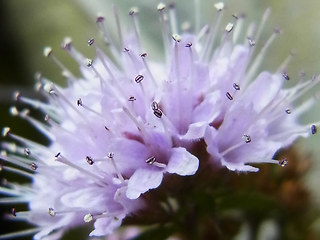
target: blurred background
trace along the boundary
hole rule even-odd
[[[32,97],[38,97],[33,93],[34,73],[40,72],[53,81],[63,85],[64,81],[60,73],[60,69],[51,61],[43,57],[42,50],[44,46],[52,46],[57,57],[74,72],[79,74],[76,65],[60,47],[62,39],[67,36],[71,37],[76,48],[89,57],[94,57],[94,51],[87,46],[87,40],[92,37],[100,38],[95,22],[96,13],[101,12],[106,16],[108,26],[114,30],[112,10],[112,4],[116,2],[122,22],[129,21],[128,12],[131,6],[139,6],[140,10],[139,21],[144,38],[142,40],[146,45],[146,51],[151,54],[150,58],[161,59],[162,54],[161,33],[158,27],[158,16],[156,8],[159,1],[127,0],[112,1],[108,0],[75,0],[71,1],[59,0],[30,0],[26,1],[10,0],[1,0],[0,5],[0,127],[9,126],[19,135],[39,140],[40,136],[24,122],[9,115],[8,108],[14,104],[12,96],[13,91],[19,90],[25,95]],[[233,20],[231,14],[246,14],[246,23],[254,22],[259,23],[264,11],[270,7],[272,11],[259,44],[262,45],[272,33],[274,27],[280,27],[281,33],[266,57],[263,66],[263,70],[275,71],[293,49],[295,56],[287,71],[294,83],[298,81],[300,72],[305,71],[307,80],[314,74],[319,74],[320,66],[320,30],[318,26],[320,2],[316,0],[303,1],[299,0],[225,0],[227,8],[224,18],[225,23]],[[301,180],[311,189],[313,202],[320,205],[320,192],[317,187],[320,176],[320,159],[319,136],[314,136],[307,140],[298,141],[301,151],[313,154],[313,167],[306,177]],[[180,24],[184,21],[194,22],[193,1],[176,0],[177,7]],[[213,4],[217,1],[205,0],[198,0],[201,2],[202,24],[211,23],[214,18]],[[312,122],[320,119],[319,104],[314,109],[304,116],[302,122]]]

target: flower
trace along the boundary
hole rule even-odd
[[[221,165],[233,171],[255,171],[259,169],[247,164],[267,162],[285,165],[286,159],[274,160],[273,155],[281,148],[289,146],[300,136],[305,137],[317,131],[316,123],[306,126],[301,125],[297,120],[301,113],[312,104],[312,99],[302,106],[291,111],[294,102],[306,91],[319,82],[316,78],[287,90],[281,86],[290,78],[283,67],[275,73],[263,72],[257,76],[257,70],[265,53],[277,34],[277,29],[256,58],[252,60],[255,44],[260,34],[248,36],[246,44],[239,44],[234,29],[242,19],[236,16],[224,29],[221,44],[213,50],[214,43],[220,32],[219,24],[204,27],[199,33],[193,34],[187,31],[178,36],[172,19],[172,35],[168,28],[168,16],[164,4],[159,4],[158,9],[163,35],[167,62],[163,63],[152,61],[142,49],[137,21],[138,9],[133,9],[128,13],[132,19],[132,32],[124,34],[119,26],[119,49],[104,27],[104,17],[98,16],[97,23],[104,32],[104,37],[113,56],[108,58],[94,43],[94,39],[89,39],[88,45],[96,48],[96,56],[94,60],[86,58],[74,48],[69,37],[63,41],[62,47],[79,65],[83,77],[78,79],[56,58],[51,47],[44,48],[44,55],[59,64],[67,81],[68,87],[60,87],[41,75],[37,75],[37,90],[48,98],[48,103],[29,99],[16,92],[15,98],[19,102],[40,110],[45,116],[44,123],[31,117],[28,109],[11,108],[11,113],[29,121],[50,140],[50,146],[45,146],[16,135],[8,128],[3,128],[3,136],[7,136],[20,144],[3,142],[1,156],[4,161],[15,164],[18,168],[2,166],[6,170],[15,172],[32,179],[32,185],[8,184],[0,189],[3,194],[11,195],[11,202],[26,202],[30,205],[27,213],[13,212],[16,218],[24,219],[36,225],[34,239],[58,239],[70,228],[93,222],[95,227],[89,236],[104,236],[113,233],[127,216],[136,214],[148,204],[143,197],[145,193],[160,186],[164,177],[170,174],[185,176],[195,174],[201,161],[193,150],[196,144],[205,144],[213,167]],[[216,3],[217,17],[221,19],[224,3]],[[172,5],[168,11],[175,11]],[[231,40],[232,33],[235,40]]]

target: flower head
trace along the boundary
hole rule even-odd
[[[300,84],[290,89],[284,89],[283,85],[289,78],[283,67],[275,73],[263,72],[257,75],[257,70],[266,51],[277,34],[276,30],[257,57],[252,61],[257,35],[249,35],[245,44],[239,44],[234,30],[241,19],[235,16],[221,33],[219,23],[224,4],[219,2],[215,7],[217,11],[217,24],[210,26],[206,25],[199,33],[184,32],[180,35],[176,34],[175,19],[169,19],[163,3],[158,5],[167,61],[163,63],[152,61],[142,49],[137,21],[137,9],[133,9],[128,13],[132,19],[132,32],[124,34],[119,27],[119,48],[104,27],[104,17],[98,16],[97,23],[104,31],[104,38],[107,42],[113,55],[109,57],[99,48],[95,46],[94,39],[89,39],[88,45],[96,48],[96,59],[88,59],[76,50],[68,37],[63,41],[62,48],[76,60],[83,76],[77,79],[55,56],[51,48],[45,48],[44,55],[56,62],[62,69],[68,83],[68,87],[60,87],[41,75],[37,75],[37,90],[48,98],[48,102],[41,102],[16,94],[17,101],[41,110],[45,116],[45,122],[35,120],[29,114],[29,110],[19,110],[13,106],[11,113],[29,121],[50,140],[50,146],[45,146],[13,134],[9,128],[2,129],[4,134],[20,144],[3,142],[1,157],[4,161],[13,163],[24,170],[3,166],[6,170],[17,172],[32,179],[32,185],[8,184],[1,192],[12,196],[12,201],[26,201],[30,209],[27,214],[14,213],[17,218],[21,217],[38,226],[34,239],[58,239],[67,229],[87,223],[94,222],[94,229],[89,236],[102,236],[110,234],[118,228],[126,216],[136,214],[148,204],[143,197],[146,192],[159,187],[165,175],[174,174],[182,176],[195,174],[201,161],[193,149],[197,143],[205,144],[212,166],[222,165],[233,171],[257,171],[258,169],[247,164],[267,162],[285,164],[286,160],[272,160],[276,151],[291,144],[300,136],[307,136],[316,132],[316,124],[303,126],[296,120],[311,103],[312,99],[300,108],[290,110],[296,100],[320,80],[315,79]],[[216,40],[222,36],[222,41],[214,48]],[[170,20],[172,24],[171,33],[168,27]]]

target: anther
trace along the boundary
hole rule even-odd
[[[233,96],[228,92],[227,91],[226,95],[229,100],[233,100]]]
[[[133,102],[137,99],[133,96],[130,96],[128,100],[129,101]]]
[[[142,75],[137,75],[135,78],[135,82],[138,83],[140,83],[144,78],[144,76]]]
[[[214,3],[214,7],[215,7],[217,11],[222,11],[224,8],[224,3],[223,2],[219,2],[215,4]]]
[[[45,57],[49,57],[50,55],[53,51],[54,50],[50,47],[45,47],[43,50],[43,54]]]
[[[62,49],[64,49],[68,51],[71,50],[72,44],[72,39],[69,37],[65,37],[67,38],[64,38],[61,45]]]
[[[152,156],[148,158],[147,157],[146,163],[150,165],[152,165],[156,160],[157,159],[153,156]]]
[[[236,83],[233,83],[233,86],[235,90],[239,91],[240,89],[240,85]]]
[[[251,141],[251,137],[249,135],[245,134],[244,133],[243,138],[245,142],[246,143],[250,143]]]
[[[36,171],[38,169],[38,165],[34,162],[32,162],[30,166],[30,168],[34,171]]]
[[[21,93],[18,91],[14,92],[14,93],[13,97],[14,95],[14,100],[18,102],[19,101],[21,97]]]
[[[124,47],[124,52],[129,52],[129,49],[126,47]]]
[[[48,212],[51,217],[54,217],[56,214],[55,210],[52,208],[50,208],[49,207]]]
[[[237,20],[240,18],[235,14],[232,14],[232,17]]]
[[[86,214],[84,217],[84,222],[87,223],[91,222],[93,219],[93,218],[92,214],[88,213],[90,214]]]
[[[111,159],[114,157],[114,153],[111,152],[107,154],[107,157]]]
[[[88,46],[92,46],[93,45],[95,41],[94,38],[90,38],[88,41]]]
[[[91,158],[93,157],[88,156],[87,155],[86,160],[89,165],[93,165],[94,163],[93,159]]]
[[[12,208],[11,213],[15,218],[16,216],[16,209],[14,208]]]
[[[5,137],[10,133],[10,128],[8,127],[4,127],[2,130],[2,136]]]
[[[153,113],[156,117],[161,118],[162,116],[162,111],[159,109],[155,109],[153,112]]]
[[[31,154],[31,150],[29,148],[25,148],[24,151],[25,156],[29,156]]]
[[[147,57],[147,53],[143,53],[139,55],[142,57],[143,58]]]
[[[248,42],[251,47],[255,46],[256,43],[255,42],[252,38],[248,37],[247,40],[248,38]]]
[[[288,108],[284,111],[288,114],[291,114],[291,110]]]
[[[91,67],[93,63],[93,60],[88,58],[86,60],[86,65],[87,67]]]
[[[287,73],[282,73],[283,78],[288,81],[289,79],[290,81],[290,78]]]
[[[47,123],[50,119],[50,118],[48,114],[46,114],[44,119]]]
[[[77,101],[77,105],[80,106],[84,105],[83,104],[81,99],[80,97]]]
[[[159,109],[159,106],[157,102],[153,101],[151,105],[152,109],[155,110]]]
[[[96,20],[96,23],[100,23],[104,21],[105,18],[102,16],[98,16]]]
[[[172,34],[172,37],[174,41],[179,42],[181,41],[181,36],[177,34]]]
[[[61,153],[59,151],[55,156],[56,160],[61,156]]]
[[[232,23],[228,23],[226,27],[225,26],[225,30],[229,33],[233,30],[234,26],[234,24]]]
[[[288,160],[286,159],[281,159],[283,160],[279,160],[279,164],[281,167],[285,167],[288,163]]]
[[[129,11],[129,15],[131,16],[135,15],[139,13],[139,9],[136,7],[135,7],[131,8],[131,10]]]
[[[166,5],[163,3],[159,3],[157,7],[158,12],[159,11],[163,11],[165,9]]]
[[[189,41],[185,46],[185,47],[189,47],[189,49],[192,45],[191,41],[190,43]]]
[[[317,126],[315,125],[311,125],[311,132],[313,135],[317,133]]]

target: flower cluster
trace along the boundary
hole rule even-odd
[[[164,177],[170,173],[182,176],[195,175],[202,160],[192,151],[196,144],[205,144],[213,167],[223,166],[233,171],[245,172],[259,170],[250,163],[274,163],[285,166],[286,159],[274,160],[273,156],[278,149],[291,145],[300,135],[304,137],[317,132],[317,123],[304,126],[297,122],[299,115],[312,104],[312,99],[300,107],[290,110],[296,100],[319,81],[315,78],[285,90],[282,85],[290,79],[283,66],[275,73],[264,72],[256,74],[265,53],[279,31],[274,31],[267,43],[253,59],[256,42],[269,12],[267,11],[256,34],[249,31],[245,44],[239,44],[239,35],[242,18],[235,16],[221,33],[219,24],[224,3],[216,3],[217,21],[212,26],[206,25],[195,35],[186,28],[181,35],[177,35],[176,19],[170,19],[168,12],[176,10],[171,5],[168,11],[163,3],[158,6],[167,62],[161,63],[150,60],[148,55],[142,49],[137,21],[137,9],[132,9],[129,14],[132,19],[132,32],[123,34],[116,14],[119,37],[117,45],[104,26],[104,17],[99,16],[96,23],[101,27],[113,57],[108,57],[96,46],[93,39],[89,39],[88,45],[97,50],[95,60],[86,58],[74,48],[69,37],[63,41],[62,48],[78,62],[82,75],[81,79],[76,77],[55,57],[51,47],[44,48],[44,55],[57,63],[61,68],[68,83],[68,87],[60,87],[39,74],[37,78],[37,90],[48,98],[48,102],[33,100],[16,93],[15,98],[19,102],[40,110],[45,114],[44,122],[31,118],[28,109],[11,108],[11,113],[29,121],[50,140],[50,146],[45,146],[16,135],[8,128],[4,128],[2,133],[17,143],[2,142],[1,159],[18,167],[3,166],[4,170],[12,171],[32,179],[32,185],[21,185],[10,183],[0,188],[0,192],[11,196],[1,202],[25,202],[29,204],[29,212],[14,212],[14,217],[25,219],[37,226],[34,239],[58,239],[67,229],[91,222],[95,224],[90,236],[103,236],[115,232],[127,215],[136,214],[148,204],[143,197],[146,192],[159,187]],[[214,43],[222,37],[220,44]]]

